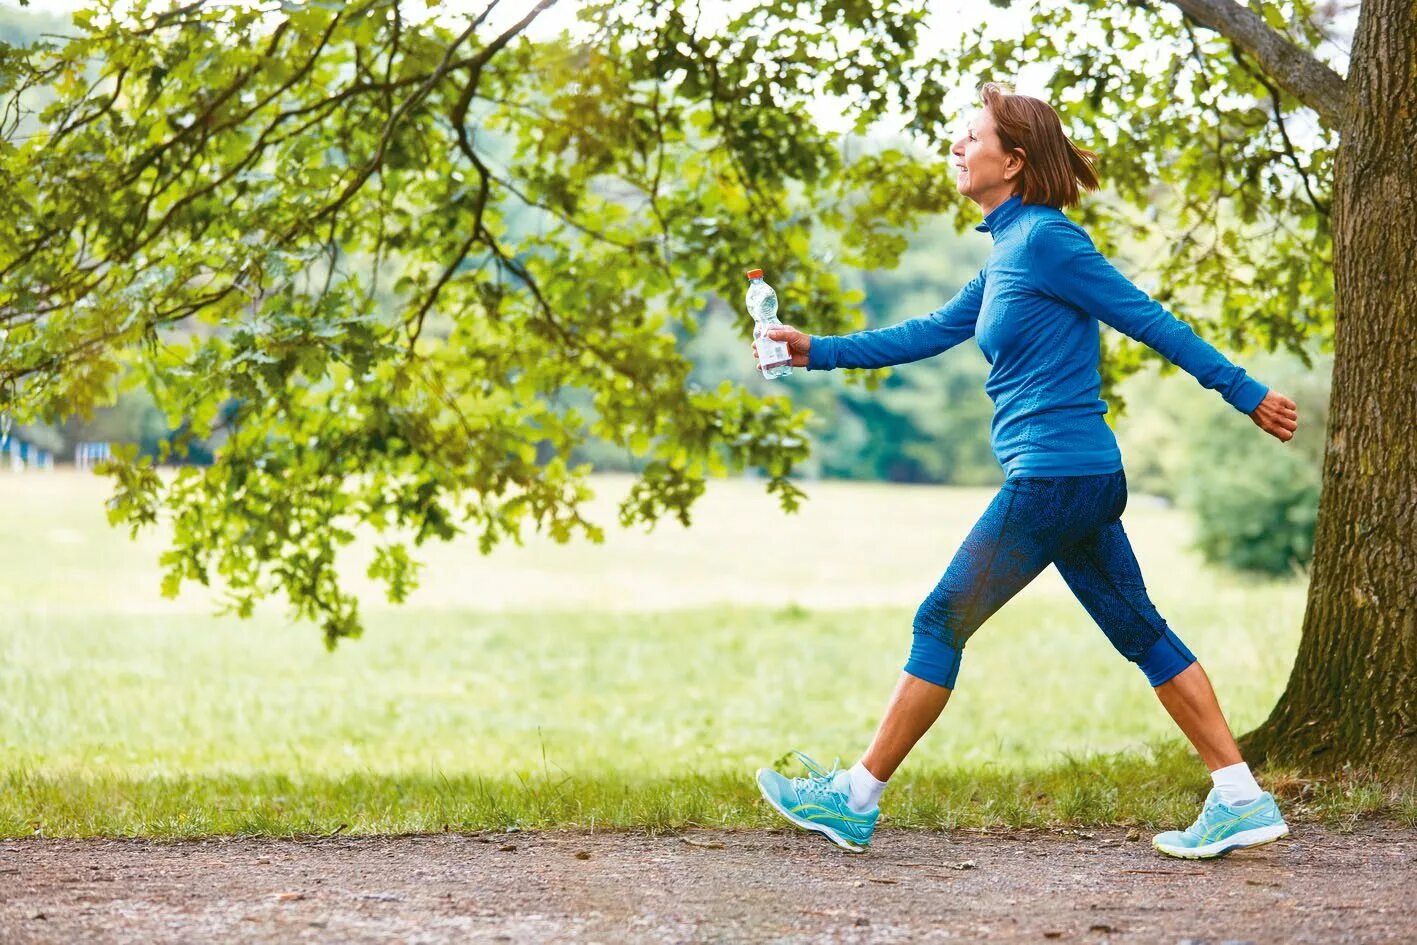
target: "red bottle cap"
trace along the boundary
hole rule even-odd
[[[763,270],[759,268],[755,268],[747,271],[745,276],[750,279],[759,278],[763,277]]]

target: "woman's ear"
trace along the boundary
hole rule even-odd
[[[1010,181],[1020,172],[1026,163],[1026,153],[1023,148],[1015,148],[1006,159],[1006,163],[1013,165],[1005,170],[1005,181]]]

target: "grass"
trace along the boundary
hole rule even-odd
[[[751,828],[783,826],[763,803],[742,769],[650,778],[539,773],[517,779],[470,774],[357,772],[342,776],[283,773],[138,775],[116,773],[50,774],[14,769],[1,781],[0,836],[196,838],[216,835],[289,837],[344,834],[362,835],[562,828],[675,830],[688,827]],[[1131,752],[1072,759],[1041,769],[929,768],[898,779],[884,804],[883,827],[927,829],[1128,826],[1146,830],[1184,826],[1192,820],[1209,782],[1193,757],[1174,744],[1154,752]],[[1280,798],[1289,822],[1315,820],[1340,831],[1351,830],[1367,815],[1386,814],[1407,830],[1417,828],[1417,794],[1396,793],[1360,779],[1313,784],[1270,772],[1266,784]]]
[[[689,825],[754,826],[770,823],[749,776],[793,747],[849,764],[867,741],[906,653],[912,612],[989,496],[990,491],[816,484],[804,516],[782,517],[752,482],[714,484],[695,528],[613,535],[604,548],[536,542],[483,559],[464,545],[434,551],[425,588],[406,609],[381,608],[371,596],[367,637],[325,653],[316,628],[290,624],[273,608],[248,621],[213,618],[202,595],[166,602],[156,595],[156,537],[134,546],[102,525],[102,485],[73,475],[8,477],[12,513],[0,528],[0,712],[0,835],[185,837],[224,834],[366,833],[554,826],[674,828]],[[889,824],[928,827],[1189,823],[1209,781],[1136,670],[1113,651],[1051,570],[995,616],[970,643],[955,698],[887,794]],[[1236,730],[1259,723],[1283,687],[1296,642],[1304,590],[1300,581],[1251,582],[1202,567],[1184,548],[1190,530],[1182,515],[1136,498],[1124,517],[1159,609],[1205,663]],[[1417,800],[1362,781],[1313,785],[1276,771],[1266,780],[1300,812],[1340,825],[1376,811],[1417,826]],[[613,496],[625,481],[606,479],[602,490]]]

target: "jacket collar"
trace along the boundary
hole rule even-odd
[[[976,231],[989,232],[996,240],[1021,213],[1024,205],[1020,194],[1015,193],[996,207],[985,216],[984,221],[975,227]]]

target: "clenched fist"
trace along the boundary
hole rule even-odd
[[[1297,406],[1295,402],[1271,389],[1257,407],[1249,415],[1256,424],[1282,441],[1287,441],[1292,438],[1297,427]]]
[[[770,330],[767,335],[771,340],[787,342],[792,367],[805,367],[808,363],[808,356],[811,344],[811,336],[797,330],[789,326],[784,326]],[[758,355],[756,341],[752,346],[753,355],[756,361]]]

